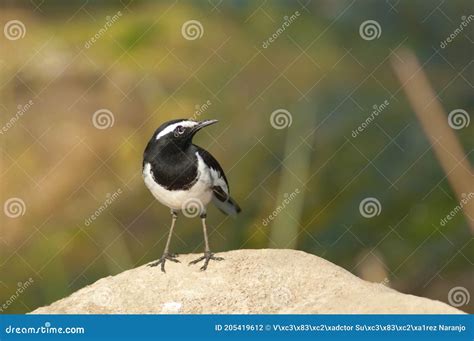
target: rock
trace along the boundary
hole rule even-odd
[[[155,313],[234,314],[263,314],[267,313],[312,314],[356,313],[407,314],[458,314],[462,312],[442,302],[400,293],[381,284],[365,282],[347,271],[321,258],[300,251],[288,250],[262,249],[264,250],[238,250],[219,254],[225,261],[211,261],[208,269],[204,272],[199,271],[199,266],[195,265],[187,266],[188,262],[200,256],[196,254],[180,255],[181,264],[166,262],[166,274],[161,272],[159,267],[149,267],[145,265],[119,274],[102,279],[53,304],[34,310],[34,314],[137,314]]]

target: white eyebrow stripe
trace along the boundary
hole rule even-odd
[[[182,121],[170,125],[168,126],[164,129],[156,136],[156,140],[174,131],[178,126],[191,127],[195,126],[197,123],[198,122],[190,121]]]

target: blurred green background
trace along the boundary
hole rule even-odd
[[[460,287],[473,294],[474,243],[465,216],[460,212],[444,227],[439,223],[458,203],[389,63],[398,47],[408,46],[417,54],[446,113],[459,108],[474,113],[473,22],[443,49],[440,45],[474,10],[472,1],[355,1],[120,1],[1,1],[0,22],[3,27],[11,20],[20,20],[20,39],[10,40],[4,30],[0,38],[0,125],[6,126],[14,116],[19,118],[1,132],[1,204],[14,197],[25,203],[18,218],[2,210],[0,240],[0,304],[4,313],[25,313],[63,297],[99,279],[160,258],[170,220],[168,209],[159,204],[146,189],[141,178],[142,153],[149,137],[162,122],[176,118],[219,119],[220,123],[197,136],[194,142],[212,152],[227,172],[232,194],[244,210],[236,220],[224,216],[214,208],[209,208],[210,244],[214,252],[245,248],[287,247],[300,249],[327,259],[361,277],[409,293],[447,302],[451,288]],[[199,219],[179,219],[171,250],[178,253],[203,252],[202,235]],[[474,123],[455,131],[472,165],[474,157]],[[379,214],[369,219],[360,214],[359,203],[370,196],[381,202]],[[375,20],[380,26],[380,35],[371,40],[363,39],[358,29],[365,20]],[[352,134],[384,100],[390,104],[355,138]],[[272,127],[271,114],[281,108],[292,124],[280,130]],[[188,20],[199,21],[198,34],[187,40],[181,29]],[[113,121],[97,130],[93,116],[97,111]],[[474,313],[473,299],[465,300],[459,308]],[[97,210],[101,211],[91,224],[85,222]],[[16,292],[31,280],[21,295]]]

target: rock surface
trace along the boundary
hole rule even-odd
[[[266,313],[312,314],[361,313],[416,314],[420,313],[447,314],[456,314],[462,312],[442,302],[400,293],[380,284],[366,282],[343,269],[323,259],[300,251],[266,249],[262,250],[239,250],[219,254],[225,261],[211,261],[208,270],[202,273],[197,265],[187,266],[188,262],[200,256],[195,254],[183,255],[179,257],[181,264],[166,262],[166,275],[157,267],[142,266],[117,275],[104,278],[51,305],[37,309],[33,313],[97,314],[190,313],[224,314],[249,313],[257,314]]]

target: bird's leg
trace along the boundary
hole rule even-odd
[[[214,256],[214,254],[210,251],[207,232],[206,219],[206,213],[202,213],[201,216],[205,245],[205,251],[203,256],[189,263],[189,265],[198,263],[204,260],[204,265],[199,269],[203,271],[207,269],[208,264],[210,260],[214,260],[219,261],[223,260],[223,258]]]
[[[176,220],[177,220],[177,214],[173,209],[171,212],[172,217],[172,221],[171,226],[167,240],[164,252],[161,258],[158,260],[149,264],[148,266],[153,267],[157,266],[157,265],[161,264],[161,268],[162,272],[166,272],[165,269],[165,264],[166,260],[169,260],[173,262],[180,263],[178,262],[180,261],[175,258],[179,255],[175,254],[170,254],[169,251],[169,247],[172,235]]]

